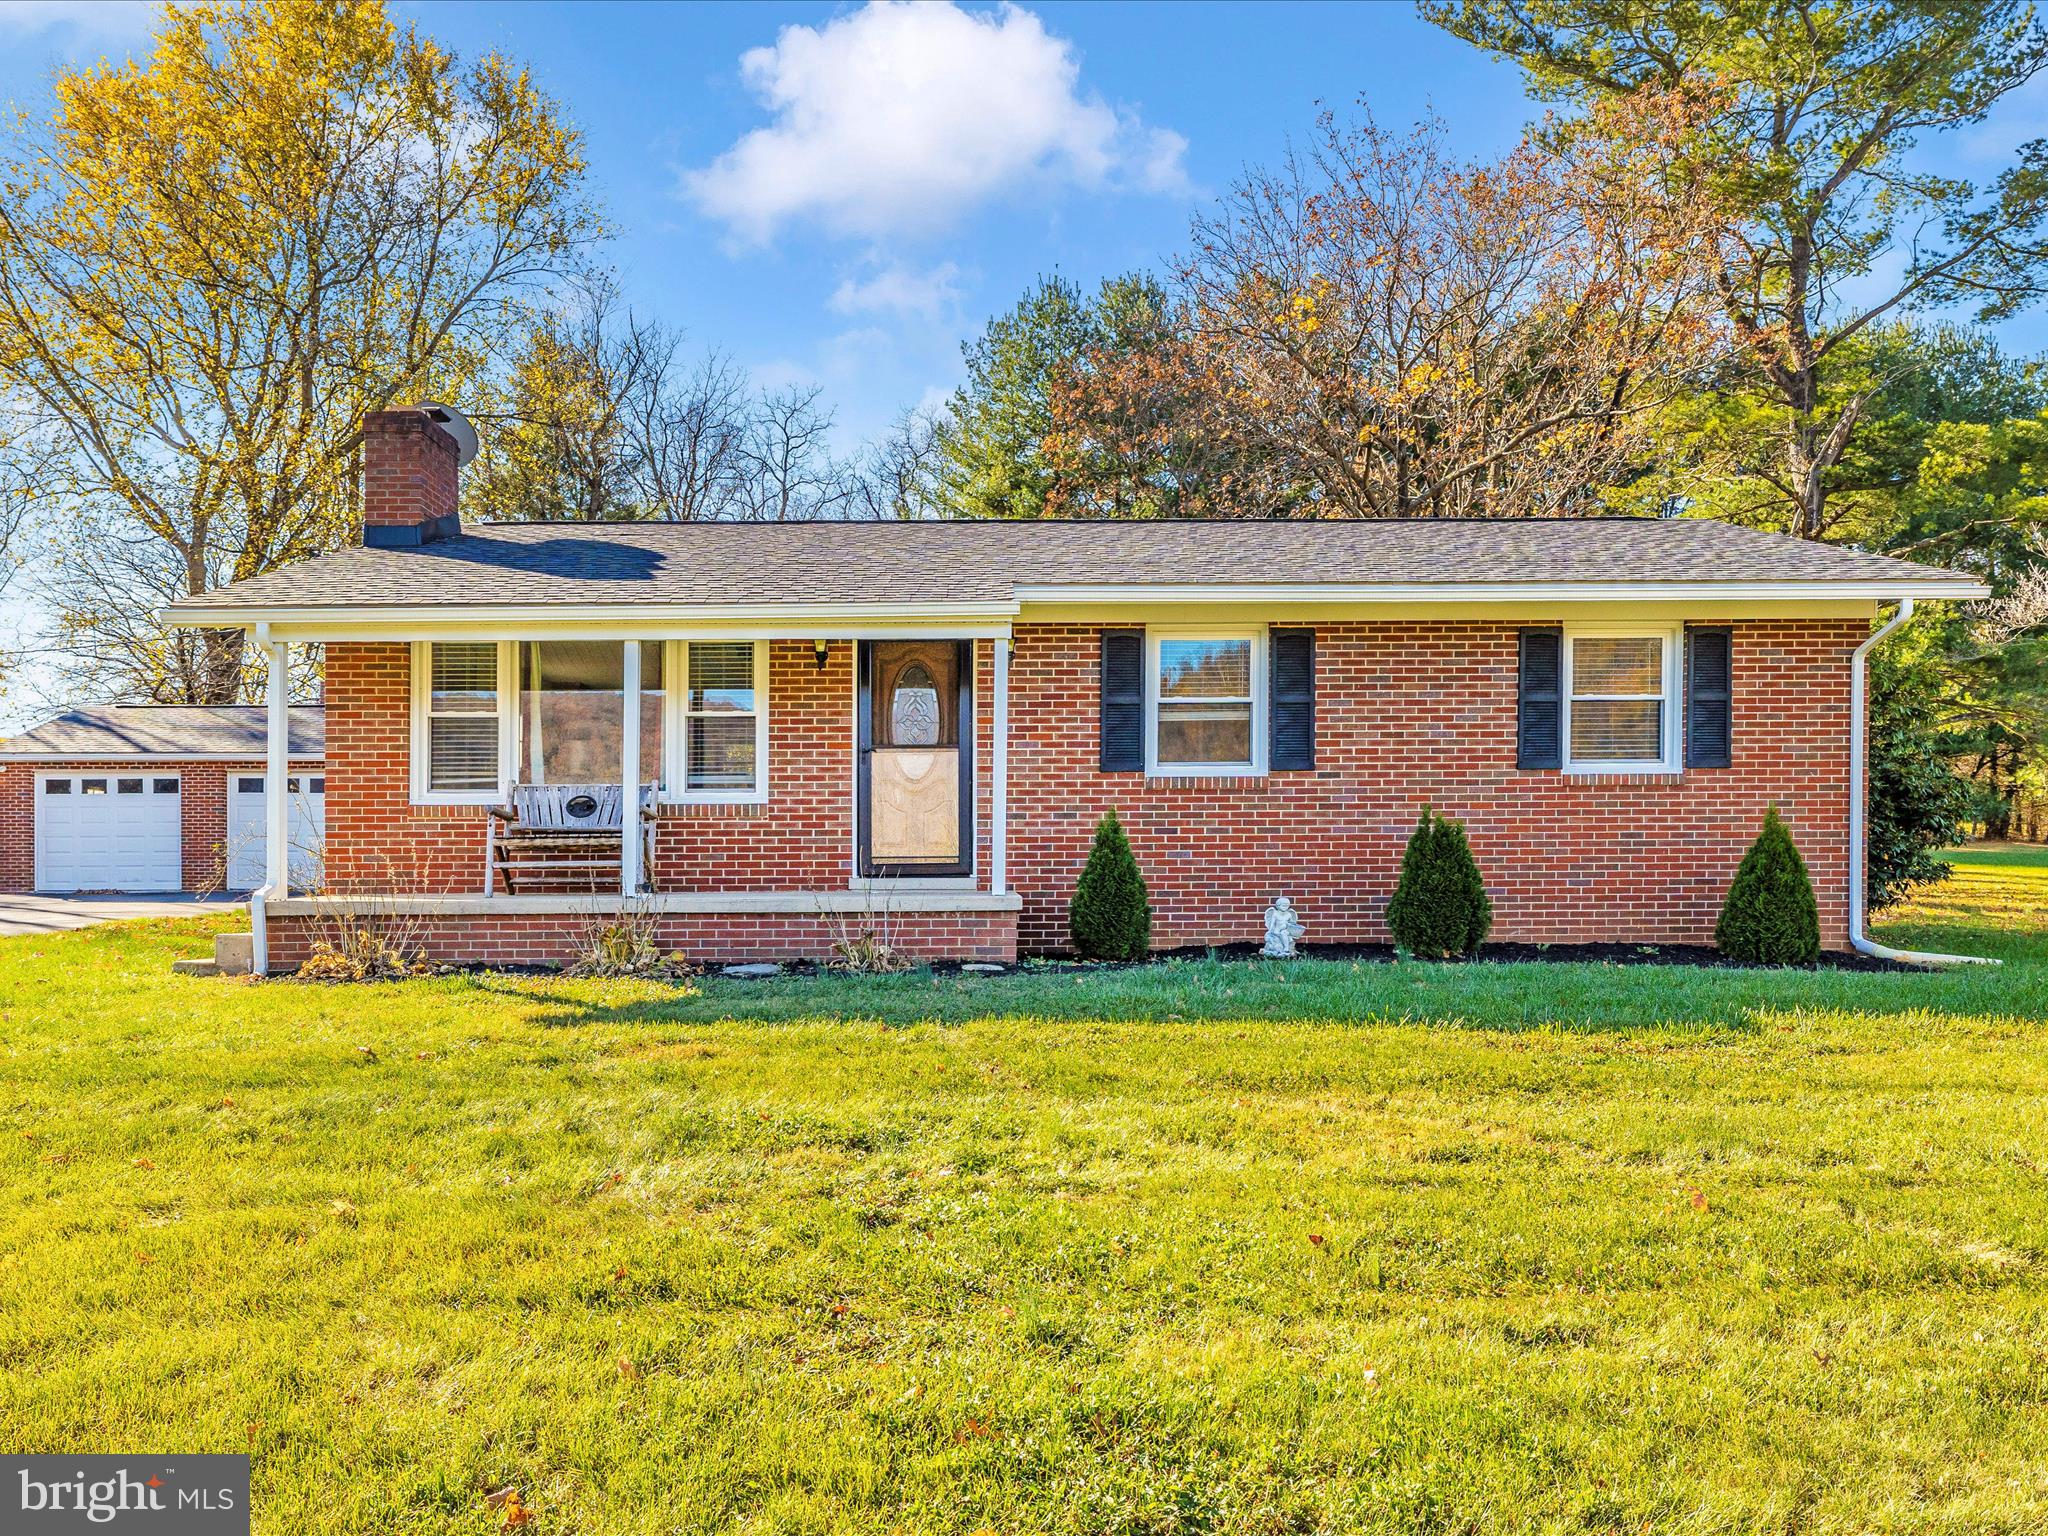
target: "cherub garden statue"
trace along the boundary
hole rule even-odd
[[[1265,939],[1261,954],[1270,958],[1293,958],[1296,954],[1296,942],[1305,930],[1294,912],[1290,898],[1283,895],[1277,897],[1264,914]]]

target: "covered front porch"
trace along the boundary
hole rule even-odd
[[[325,923],[355,912],[406,921],[431,957],[506,963],[559,960],[579,927],[621,911],[655,924],[663,944],[705,961],[825,957],[836,938],[881,926],[908,957],[1014,958],[1018,902],[1008,880],[1009,626],[928,624],[897,627],[754,627],[597,633],[555,627],[377,636],[269,633],[271,750],[277,751],[294,646],[323,644],[329,721],[328,856],[321,889],[296,889],[274,859],[255,903],[269,964],[296,964]],[[273,826],[287,806],[273,798],[264,808]]]

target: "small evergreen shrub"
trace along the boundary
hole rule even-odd
[[[1111,809],[1097,822],[1091,851],[1070,902],[1069,925],[1074,951],[1083,958],[1110,960],[1142,960],[1149,951],[1150,912],[1148,891],[1116,812]]]
[[[1397,946],[1406,952],[1433,957],[1463,956],[1476,950],[1491,930],[1492,908],[1462,823],[1439,817],[1426,806],[1405,851],[1398,883],[1388,906],[1387,920]]]
[[[1716,945],[1725,955],[1749,963],[1779,965],[1813,962],[1820,950],[1817,905],[1807,868],[1774,804],[1767,813],[1762,831],[1739,865],[1716,926]]]

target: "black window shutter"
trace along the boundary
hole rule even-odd
[[[1687,660],[1685,765],[1689,768],[1726,768],[1732,761],[1732,634],[1728,628],[1692,628],[1687,631]]]
[[[1522,769],[1556,769],[1562,766],[1562,634],[1558,629],[1523,629],[1519,634],[1518,731],[1517,766]]]
[[[1104,772],[1143,771],[1145,764],[1144,735],[1145,678],[1144,673],[1144,631],[1136,629],[1106,629],[1101,632],[1100,671],[1100,770]]]
[[[1274,629],[1270,635],[1269,755],[1267,764],[1271,770],[1307,770],[1315,767],[1315,650],[1313,629]]]

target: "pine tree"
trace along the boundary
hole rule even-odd
[[[1805,864],[1773,804],[1767,813],[1762,831],[1739,865],[1716,927],[1716,947],[1732,958],[1750,963],[1774,965],[1801,964],[1815,960],[1820,950],[1817,904]]]
[[[1942,698],[1931,668],[1898,663],[1880,651],[1871,664],[1868,738],[1869,794],[1867,885],[1869,907],[1876,910],[1900,900],[1911,886],[1947,880],[1953,869],[1938,851],[1962,841],[1974,787],[1952,770],[1958,743],[1943,727]]]
[[[1147,888],[1116,812],[1112,808],[1097,822],[1091,852],[1071,898],[1069,922],[1074,951],[1085,959],[1140,960],[1148,954],[1150,935],[1150,908]]]
[[[1475,952],[1491,930],[1492,908],[1462,823],[1437,816],[1426,806],[1407,846],[1397,887],[1388,905],[1387,920],[1399,948],[1417,954],[1443,958]]]

